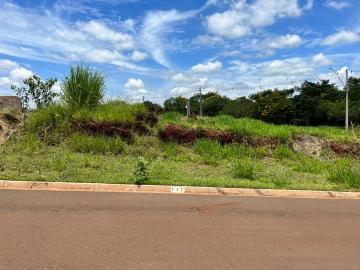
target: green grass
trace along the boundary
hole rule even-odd
[[[195,145],[181,145],[160,143],[156,136],[138,136],[133,144],[129,145],[119,141],[120,150],[112,151],[118,147],[116,143],[109,146],[109,139],[100,137],[89,137],[82,135],[73,135],[78,137],[68,137],[73,143],[65,142],[55,145],[47,145],[41,141],[34,134],[29,134],[19,137],[15,137],[0,148],[0,179],[48,181],[116,183],[134,183],[134,169],[141,155],[148,163],[148,179],[145,184],[186,185],[224,187],[240,187],[296,189],[331,190],[360,190],[360,186],[356,184],[358,173],[356,165],[360,159],[348,159],[353,169],[348,173],[346,165],[336,163],[333,158],[323,157],[319,158],[304,157],[300,154],[294,153],[289,157],[290,149],[273,150],[249,147],[241,145],[228,145],[224,147],[210,141],[200,141]],[[208,158],[214,155],[218,157],[212,162],[208,162]],[[304,160],[308,165],[303,165]]]
[[[67,145],[71,151],[83,153],[102,154],[104,155],[109,154],[118,155],[124,152],[124,142],[119,138],[110,138],[98,136],[89,136],[78,133],[74,133],[67,141]]]
[[[359,163],[356,164],[352,161],[348,159],[342,159],[337,161],[331,166],[331,167],[329,171],[328,178],[329,181],[336,183],[340,183],[350,188],[354,188],[359,189],[360,187],[360,168]]]
[[[134,179],[138,179],[134,174],[135,168],[139,168],[139,158],[143,157],[146,164],[146,184],[211,186],[216,187],[240,187],[325,190],[360,190],[359,157],[349,157],[341,160],[329,149],[325,149],[319,158],[311,157],[293,151],[287,142],[296,133],[307,133],[339,140],[353,140],[353,135],[337,128],[320,127],[312,128],[273,125],[250,119],[237,119],[227,116],[198,119],[186,119],[175,113],[163,115],[159,124],[146,136],[134,135],[134,140],[131,144],[125,143],[119,138],[92,136],[72,132],[70,125],[73,119],[82,120],[128,122],[135,121],[136,115],[145,113],[145,108],[141,105],[116,101],[100,105],[94,110],[83,109],[73,113],[64,106],[54,105],[31,113],[25,125],[23,132],[14,136],[0,148],[0,179],[22,180],[115,183],[134,183]],[[188,145],[161,142],[156,135],[156,130],[167,123],[176,123],[188,127],[203,127],[224,130],[231,130],[239,134],[255,136],[280,138],[284,143],[274,148],[267,146],[255,147],[239,144],[230,144],[222,146],[214,140],[198,140]]]
[[[233,177],[237,179],[247,179],[251,180],[255,179],[255,167],[252,161],[250,160],[239,160],[237,161],[236,161],[233,167]]]
[[[158,125],[162,126],[169,123],[179,124],[185,127],[190,127],[195,128],[197,127],[231,131],[236,134],[258,137],[271,137],[278,138],[285,143],[289,141],[294,135],[301,134],[309,134],[323,138],[344,141],[349,141],[360,138],[360,133],[357,129],[355,132],[355,138],[352,132],[346,131],[342,128],[321,126],[322,127],[305,127],[286,125],[276,125],[263,122],[259,120],[244,118],[237,119],[231,116],[223,115],[211,118],[209,116],[198,120],[182,118],[181,122],[173,113],[171,115],[165,114]]]
[[[217,142],[209,140],[198,140],[193,144],[194,152],[200,156],[201,156],[202,160],[205,164],[210,164],[217,165],[221,159],[222,157],[222,147]]]
[[[136,114],[140,113],[145,113],[145,109],[144,105],[140,104],[129,104],[125,102],[121,101],[112,101],[105,104],[101,104],[94,109],[83,109],[78,111],[73,115],[74,119],[79,120],[90,120],[100,122],[106,121],[115,122],[124,122],[122,123],[131,122],[135,121]]]

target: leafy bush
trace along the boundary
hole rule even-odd
[[[77,110],[83,108],[87,108],[91,109],[97,106],[104,97],[105,89],[105,76],[101,72],[93,70],[92,68],[85,66],[78,65],[70,68],[70,73],[68,77],[65,77],[61,85],[62,94],[62,98],[69,107],[73,110]]]
[[[135,166],[134,175],[135,183],[136,185],[140,185],[144,184],[145,181],[149,179],[148,163],[143,157],[139,157]]]
[[[48,107],[36,110],[35,112],[30,113],[27,123],[27,129],[30,133],[35,134],[44,142],[49,145],[54,145],[60,143],[69,133],[69,124],[71,115],[66,107],[59,105],[50,105]]]
[[[50,104],[53,100],[58,94],[52,91],[51,89],[55,84],[58,80],[50,78],[46,81],[42,81],[40,77],[36,75],[31,75],[33,76],[27,78],[22,81],[28,88],[23,87],[19,87],[12,85],[11,88],[15,93],[22,101],[23,109],[26,110],[29,108],[29,104],[30,100],[34,101],[37,107],[38,108],[42,108]]]
[[[116,137],[112,138],[96,136],[89,136],[78,133],[75,133],[69,138],[68,143],[69,148],[73,151],[78,152],[84,153],[101,154],[111,154],[118,155],[124,152],[124,144],[121,139]]]
[[[251,161],[247,160],[237,160],[233,166],[233,177],[237,179],[248,179],[252,180],[255,179],[255,167],[253,163]]]
[[[356,165],[349,160],[347,159],[341,159],[336,162],[329,168],[328,175],[328,180],[335,183],[343,184],[349,187],[359,189],[360,187],[360,169],[359,165]]]

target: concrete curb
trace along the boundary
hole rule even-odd
[[[142,186],[122,184],[81,183],[55,182],[10,181],[5,180],[0,180],[0,190],[36,190],[59,191],[75,191],[98,192],[121,192],[144,193],[158,193],[204,195],[220,195],[237,196],[260,197],[302,198],[331,199],[360,199],[360,192],[347,192],[325,191],[288,190],[262,189],[232,188],[201,187],[181,186],[142,185]]]

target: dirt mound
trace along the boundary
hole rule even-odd
[[[323,148],[327,145],[326,141],[320,138],[311,135],[305,134],[301,135],[299,135],[293,138],[291,142],[291,145],[294,151],[303,153],[310,156],[315,156],[319,157],[321,154]]]
[[[178,125],[170,124],[161,129],[158,134],[159,138],[163,141],[172,141],[176,142],[180,144],[187,144],[192,143],[198,139],[206,139],[218,141],[222,145],[233,143],[240,143],[255,147],[262,146],[275,146],[281,143],[279,139],[275,138],[259,137],[257,138],[249,136],[233,134],[233,133],[226,131],[221,131],[209,129],[205,129],[199,128],[195,129],[191,128],[185,128]]]
[[[22,123],[23,116],[19,113],[17,112],[3,111],[1,112],[0,113],[0,145],[4,143],[9,139],[11,135],[19,130]]]

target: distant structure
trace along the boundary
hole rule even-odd
[[[3,109],[14,109],[20,111],[22,110],[22,103],[20,98],[16,96],[0,96],[0,110]]]

